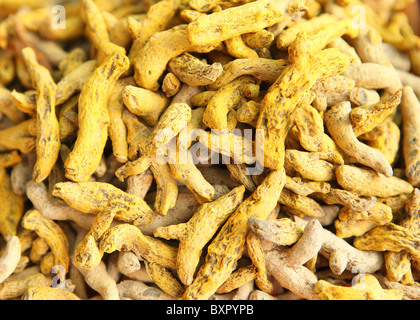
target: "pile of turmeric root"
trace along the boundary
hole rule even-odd
[[[420,37],[413,17],[420,16],[418,1],[409,0],[120,0],[4,0],[0,2],[0,300],[420,300]]]

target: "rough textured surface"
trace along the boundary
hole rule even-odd
[[[380,173],[388,177],[392,176],[393,172],[392,168],[383,154],[376,150],[362,143],[357,139],[352,127],[350,118],[351,108],[351,104],[348,102],[344,102],[328,110],[326,117],[326,125],[333,139],[340,148],[349,158],[352,162],[361,164],[371,168]]]
[[[48,177],[58,157],[60,147],[59,130],[58,121],[55,112],[55,98],[57,87],[48,70],[37,62],[36,55],[32,49],[27,48],[22,51],[31,81],[37,84],[37,96],[36,109],[37,121],[36,125],[37,129],[37,136],[36,145],[37,159],[33,171],[33,178],[35,182],[42,182]]]
[[[31,210],[26,212],[22,220],[22,226],[27,229],[35,231],[39,237],[43,238],[47,242],[50,249],[52,253],[54,261],[54,266],[59,265],[63,266],[67,273],[69,266],[70,262],[69,249],[69,243],[67,238],[64,232],[58,224],[52,220],[45,217],[37,210]]]
[[[154,213],[142,198],[127,193],[108,183],[94,182],[75,183],[71,182],[65,182],[56,184],[53,191],[54,196],[58,197],[66,201],[68,205],[77,210],[87,213],[98,213],[108,207],[109,203],[115,200],[120,202],[119,210],[116,215],[116,219],[123,221],[140,224],[146,224],[153,221]]]
[[[208,299],[229,276],[235,268],[238,260],[242,255],[244,249],[245,239],[249,229],[246,221],[253,215],[264,219],[268,216],[277,204],[277,200],[284,185],[285,181],[285,172],[282,170],[272,172],[248,199],[244,201],[227,221],[209,246],[205,264],[200,269],[193,283],[187,289],[183,296],[183,299]]]
[[[229,193],[210,203],[203,204],[191,218],[187,223],[158,228],[154,232],[154,236],[166,239],[177,239],[181,242],[178,249],[177,262],[177,271],[181,281],[188,286],[193,282],[195,270],[199,262],[203,248],[208,243],[218,230],[226,221],[239,205],[243,198],[245,188],[242,186],[234,189]],[[206,226],[204,229],[196,226]]]
[[[118,52],[108,57],[100,67],[96,69],[84,84],[83,90],[79,100],[79,133],[74,147],[65,163],[66,177],[77,182],[86,182],[96,169],[101,160],[103,152],[108,136],[109,116],[107,108],[107,103],[111,90],[119,78],[128,68],[128,58],[124,57],[121,53]]]
[[[373,170],[345,165],[337,167],[336,172],[337,181],[342,188],[348,191],[354,192],[360,196],[390,197],[406,193],[411,193],[413,190],[413,186],[406,181],[394,176],[390,177],[376,174]]]

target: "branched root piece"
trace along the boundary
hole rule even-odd
[[[133,57],[134,75],[136,82],[140,87],[154,91],[158,90],[160,86],[159,79],[164,72],[169,61],[185,52],[210,52],[219,44],[205,45],[201,46],[192,44],[189,40],[187,34],[187,25],[178,25],[170,29],[153,34],[139,51],[137,55]],[[165,51],[161,49],[165,47]]]
[[[103,235],[99,245],[99,249],[104,252],[109,253],[116,251],[133,251],[139,259],[143,259],[151,263],[156,263],[164,267],[174,270],[176,269],[176,260],[178,249],[152,237],[143,235],[138,228],[128,224],[121,224],[110,229]]]
[[[117,170],[115,174],[122,181],[129,176],[139,174],[147,170],[153,161],[157,161],[157,163],[167,162],[167,154],[168,149],[166,146],[173,138],[177,136],[182,129],[186,126],[191,119],[192,115],[191,108],[185,103],[174,103],[167,108],[160,118],[154,129],[141,147],[142,155],[136,160],[128,162]]]
[[[394,113],[401,101],[402,95],[402,90],[399,90],[388,98],[374,105],[362,106],[351,109],[350,116],[353,129],[354,132],[357,137],[374,129],[378,125],[384,122],[387,117]]]
[[[287,60],[280,59],[276,60],[263,58],[258,58],[254,59],[236,59],[223,66],[223,72],[216,81],[207,87],[211,90],[217,90],[240,76],[251,75],[262,82],[274,83],[285,68],[287,64]]]
[[[222,87],[215,93],[209,101],[207,106],[203,115],[203,123],[212,129],[223,130],[228,128],[228,113],[244,98],[245,90],[249,89],[251,90],[255,90],[258,96],[259,90],[259,86],[257,86],[255,78],[248,76],[243,76],[236,79]]]
[[[52,220],[60,221],[67,220],[73,221],[83,228],[89,230],[95,217],[93,215],[84,213],[75,209],[71,207],[66,204],[62,204],[55,201],[51,198],[49,194],[46,186],[42,183],[37,184],[31,180],[26,184],[26,191],[28,198],[36,209],[40,211],[42,215]]]
[[[326,13],[311,19],[298,21],[285,30],[281,32],[278,36],[276,40],[276,44],[279,49],[287,49],[293,42],[297,38],[298,33],[302,32],[306,32],[311,33],[319,31],[325,27],[337,22],[339,20],[331,14]]]
[[[52,220],[47,218],[41,214],[38,210],[30,210],[25,213],[21,223],[23,228],[35,231],[39,237],[43,238],[47,243],[50,249],[53,256],[53,266],[62,265],[67,273],[68,271],[70,262],[69,249],[69,242],[66,235],[62,229],[57,223]],[[48,273],[52,271],[49,269]]]
[[[133,252],[129,251],[120,251],[118,254],[117,265],[117,269],[123,274],[129,274],[133,273],[142,269],[140,262],[137,257]]]
[[[352,127],[350,118],[351,108],[350,102],[343,102],[330,109],[326,114],[325,117],[326,124],[329,132],[336,143],[345,154],[350,158],[352,162],[356,162],[365,165],[386,176],[391,177],[393,173],[392,167],[382,153],[362,143],[357,139]]]
[[[293,177],[287,176],[286,181],[285,188],[292,191],[297,195],[306,196],[316,193],[317,194],[328,194],[331,189],[331,185],[326,182],[320,182],[303,179],[299,177]]]
[[[110,56],[117,53],[125,55],[126,53],[124,48],[110,41],[110,38],[104,16],[102,14],[100,9],[94,1],[90,0],[83,0],[81,9],[80,14],[86,25],[86,36],[91,42],[97,51],[97,55],[99,64],[103,62]]]
[[[346,269],[352,272],[359,272],[362,270],[367,273],[374,273],[379,270],[384,266],[384,261],[383,254],[375,251],[368,251],[360,250],[351,245],[343,239],[340,238],[330,231],[324,228],[322,238],[323,238],[322,247],[319,253],[329,259],[329,265],[332,272],[339,275],[343,273]],[[301,219],[297,222],[303,226],[307,224],[307,222]]]
[[[171,59],[168,64],[168,70],[177,76],[177,78],[187,85],[194,86],[205,86],[214,83],[219,77],[223,73],[223,68],[221,64],[217,62],[210,65],[188,53],[184,53],[179,56]]]
[[[120,202],[113,200],[111,200],[107,207],[102,211],[97,214],[91,228],[83,240],[78,243],[73,255],[73,260],[75,265],[80,268],[91,270],[99,265],[104,254],[98,249],[98,244],[103,234],[110,228],[112,221],[119,209]]]
[[[274,243],[280,246],[289,246],[295,243],[302,236],[304,229],[301,225],[295,222],[288,218],[283,218],[275,220],[265,220],[259,219],[255,217],[251,217],[248,221],[248,224],[252,230],[252,231],[266,240]]]
[[[163,0],[151,5],[145,17],[141,21],[137,21],[132,17],[127,17],[127,22],[130,27],[135,26],[135,31],[133,35],[133,42],[128,56],[131,62],[133,62],[149,38],[156,33],[165,30],[172,20],[177,11],[180,4],[180,0]]]
[[[230,217],[219,232],[208,248],[208,251],[205,263],[200,269],[192,284],[187,288],[182,298],[186,300],[199,299],[208,299],[227,279],[235,269],[237,264],[237,260],[241,257],[245,247],[246,237],[250,229],[247,224],[248,218],[254,215],[265,220],[276,206],[280,193],[284,186],[285,180],[285,174],[284,170],[272,171],[264,180],[252,195],[244,201]]]
[[[257,52],[245,44],[244,39],[240,36],[235,36],[233,37],[225,40],[224,43],[226,47],[227,52],[232,56],[236,58],[253,59],[259,58],[259,56]]]
[[[352,236],[360,236],[364,234],[374,228],[378,226],[384,225],[392,221],[393,217],[392,213],[392,209],[388,206],[379,202],[377,202],[374,207],[368,210],[364,211],[356,211],[349,208],[342,208],[339,213],[338,218],[334,224],[336,229],[336,233],[338,237],[345,238]]]
[[[303,266],[309,260],[316,256],[322,245],[322,235],[323,229],[319,221],[313,220],[307,224],[302,235],[296,243],[291,248],[282,247],[266,241],[263,245],[266,258],[266,265],[268,273],[274,276],[279,283],[284,287],[288,289],[300,297],[307,299],[318,300],[313,291],[313,289],[317,281],[317,276],[310,270]]]
[[[0,152],[15,150],[17,150],[24,154],[29,154],[35,149],[36,145],[36,136],[32,134],[34,128],[36,128],[36,119],[32,118],[11,127],[1,130],[0,131]]]
[[[420,257],[420,237],[406,228],[392,223],[387,223],[386,225],[377,227],[366,233],[362,236],[355,239],[354,246],[359,249],[365,250],[386,251],[399,252],[402,250],[409,252],[414,258],[419,259]]]
[[[289,49],[291,64],[282,73],[276,82],[271,87],[261,102],[261,110],[257,125],[257,129],[264,129],[264,158],[265,166],[272,169],[278,169],[282,168],[284,164],[285,142],[287,135],[293,124],[292,115],[297,108],[311,104],[315,97],[309,90],[315,84],[317,80],[335,76],[347,69],[354,61],[349,55],[340,50],[333,48],[321,50],[332,35],[327,31],[322,30],[311,38],[305,33],[300,33]],[[333,36],[339,36],[346,32],[348,26],[344,25],[340,31]],[[302,48],[311,47],[311,52],[303,52]],[[295,90],[295,88],[300,88],[300,90]]]
[[[223,225],[230,215],[236,210],[243,198],[245,188],[242,186],[234,189],[227,194],[212,202],[203,204],[196,212],[190,220],[186,223],[164,227],[157,228],[154,232],[154,236],[167,239],[175,238],[180,241],[177,258],[177,271],[181,281],[186,285],[190,285],[193,281],[195,270],[199,262],[202,251],[207,242],[212,238],[221,225]]]
[[[269,27],[282,20],[284,16],[300,10],[304,2],[303,1],[289,0],[278,3],[270,0],[249,3],[210,14],[201,16],[199,18],[188,25],[188,38],[191,43],[195,45],[204,45],[213,44],[242,34],[254,32]],[[225,21],[229,21],[228,25]]]
[[[71,207],[82,212],[96,214],[107,208],[111,202],[118,203],[117,212],[115,216],[117,220],[135,224],[136,225],[147,224],[153,221],[155,214],[142,198],[127,193],[109,183],[95,182],[82,182],[78,183],[70,182],[56,183],[53,190],[53,195],[62,199]]]
[[[66,177],[73,181],[79,182],[83,182],[87,181],[97,168],[101,161],[106,142],[108,138],[109,116],[107,105],[109,97],[115,85],[119,78],[129,67],[129,62],[126,56],[117,51],[111,55],[100,65],[96,68],[84,84],[79,100],[78,110],[79,129],[77,139],[74,147],[64,164],[66,172]]]
[[[295,172],[303,178],[314,181],[322,182],[333,181],[335,174],[335,166],[329,162],[322,159],[322,153],[307,152],[291,149],[287,149],[285,152],[285,168],[287,173],[292,176]]]
[[[309,197],[298,195],[287,189],[283,189],[281,195],[279,199],[279,203],[283,205],[289,209],[293,214],[301,216],[308,216],[315,217],[321,219],[325,214],[323,209],[319,203]]]

